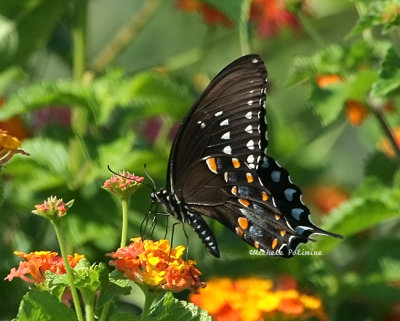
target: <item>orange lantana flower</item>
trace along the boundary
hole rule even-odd
[[[204,1],[200,0],[176,0],[177,6],[182,10],[188,12],[193,12],[198,11],[202,13],[203,19],[207,24],[212,25],[223,24],[224,26],[231,27],[233,24],[231,20],[223,13],[217,9],[208,4]]]
[[[27,253],[17,251],[13,252],[21,258],[26,260],[21,262],[20,263],[18,269],[13,268],[10,273],[4,280],[12,281],[16,276],[29,283],[43,283],[45,280],[45,272],[48,270],[56,274],[65,274],[66,272],[63,258],[59,256],[57,252],[45,251],[38,251]],[[75,267],[84,256],[76,253],[72,256],[68,254],[68,261],[71,267]]]
[[[346,116],[351,125],[356,126],[360,125],[367,116],[369,114],[369,110],[362,104],[358,101],[354,100],[347,100],[345,104],[346,106]]]
[[[393,151],[393,147],[389,140],[385,137],[380,140],[378,144],[379,149],[388,157],[392,158],[395,157],[396,154],[394,150]],[[393,135],[396,142],[400,149],[400,127],[396,127],[393,131]]]
[[[339,75],[335,74],[332,74],[328,75],[320,75],[316,76],[316,82],[319,88],[320,87],[322,89],[334,84],[342,81],[342,79]]]
[[[30,155],[21,149],[20,150],[21,144],[21,143],[18,138],[15,137],[8,134],[8,132],[0,129],[0,166],[4,165],[7,162],[16,154],[22,154],[28,156]]]
[[[110,261],[110,265],[115,266],[117,270],[122,271],[126,277],[141,285],[145,285],[154,290],[166,290],[174,292],[178,292],[186,289],[190,289],[195,291],[200,287],[204,287],[205,283],[201,282],[199,278],[201,272],[195,267],[196,261],[191,260],[183,261],[182,256],[185,250],[184,246],[177,246],[174,250],[168,240],[161,240],[156,242],[149,240],[143,240],[140,238],[132,238],[132,243],[126,247],[120,248],[115,252],[109,254],[114,260]]]
[[[309,199],[311,203],[315,206],[320,210],[322,214],[327,214],[331,212],[331,211],[339,206],[344,202],[349,199],[349,193],[344,189],[340,187],[329,185],[320,184],[305,190],[305,198]]]
[[[284,318],[290,320],[296,319],[297,320],[314,316],[322,320],[326,320],[326,316],[323,310],[322,303],[318,297],[302,294],[297,289],[293,288],[286,290],[278,289],[271,280],[267,280],[256,277],[234,280],[227,278],[221,278],[209,280],[206,288],[200,290],[199,294],[192,294],[189,300],[208,312],[216,321],[256,321],[269,320],[275,317],[279,319]]]

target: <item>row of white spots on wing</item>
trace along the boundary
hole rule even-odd
[[[258,63],[258,59],[254,58],[252,61],[253,65],[254,64]]]
[[[228,172],[225,172],[224,175],[224,179],[226,183],[227,183],[229,179],[229,175]]]
[[[251,119],[252,117],[252,112],[250,111],[248,112],[247,112],[245,116],[247,119]]]
[[[223,114],[223,111],[219,111],[215,113],[214,116],[217,117],[218,117]]]
[[[231,155],[232,153],[232,148],[228,145],[224,147],[223,152],[226,154]]]
[[[230,138],[230,132],[228,131],[229,132],[225,132],[221,137],[221,139],[225,140],[229,140]]]
[[[254,163],[255,160],[254,155],[250,154],[247,158],[247,163],[249,164]]]
[[[206,126],[206,124],[204,122],[200,121],[199,121],[196,123],[200,125],[200,128],[204,129]]]
[[[249,100],[247,103],[248,105],[252,105],[253,104],[253,100]]]
[[[225,126],[229,125],[229,119],[227,118],[223,120],[220,124],[220,126]]]
[[[253,140],[249,140],[246,145],[246,147],[250,150],[254,150],[254,142]]]
[[[246,131],[247,133],[252,134],[253,132],[253,130],[252,125],[248,125],[245,129],[245,133]]]

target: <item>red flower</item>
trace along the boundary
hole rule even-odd
[[[324,214],[327,214],[340,205],[349,198],[349,194],[342,188],[334,186],[328,185],[322,185],[322,184],[313,187],[305,191],[305,197]]]
[[[285,1],[281,0],[253,0],[251,7],[250,16],[250,20],[252,21],[257,25],[259,34],[262,38],[270,37],[275,35],[281,30],[286,27],[288,27],[296,32],[300,30],[300,25],[298,20],[294,14],[286,10],[286,6]]]
[[[233,25],[232,21],[223,13],[206,3],[200,0],[177,0],[176,3],[179,8],[184,11],[189,12],[193,12],[197,11],[202,13],[203,19],[206,23],[212,25],[216,25],[221,24],[225,26],[230,27]]]

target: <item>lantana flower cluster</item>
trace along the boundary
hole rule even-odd
[[[57,252],[45,251],[38,251],[27,253],[15,251],[14,254],[25,260],[20,263],[18,268],[13,268],[4,280],[12,281],[14,278],[18,277],[29,283],[43,283],[45,280],[45,272],[50,271],[56,274],[65,274],[66,271],[63,259]],[[84,258],[84,256],[76,253],[73,256],[68,254],[68,262],[72,268],[76,266],[80,260]]]
[[[235,280],[224,278],[212,279],[207,282],[207,287],[203,289],[197,294],[192,294],[189,300],[208,312],[217,321],[255,321],[280,319],[297,320],[315,317],[322,321],[328,320],[321,301],[318,297],[301,293],[296,289],[298,283],[294,282],[294,286],[283,288],[276,285],[273,281],[256,277],[252,277]]]
[[[102,188],[108,191],[113,194],[126,199],[140,187],[144,179],[144,177],[137,176],[126,171],[121,171],[117,175],[113,175],[110,179],[106,180],[102,186]]]
[[[201,287],[205,287],[205,283],[201,282],[199,277],[201,273],[195,266],[197,261],[191,260],[184,260],[182,257],[186,247],[180,246],[173,248],[168,240],[153,241],[149,240],[142,240],[140,237],[131,239],[132,243],[126,247],[120,248],[115,252],[108,254],[113,259],[109,264],[115,266],[117,270],[122,271],[126,277],[141,285],[147,286],[152,290],[161,290],[177,292],[187,289],[194,291]]]
[[[41,204],[37,205],[35,205],[35,209],[31,212],[37,215],[42,216],[51,220],[57,219],[65,215],[70,207],[72,207],[74,201],[72,200],[66,203],[62,200],[64,199],[59,199],[55,196],[51,196],[45,201]]]

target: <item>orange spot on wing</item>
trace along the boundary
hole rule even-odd
[[[210,158],[206,160],[206,164],[207,162],[208,167],[212,172],[217,173],[217,166],[215,158],[213,157],[214,158]]]
[[[275,219],[278,220],[282,217],[278,214],[275,214]]]
[[[246,178],[248,183],[252,183],[254,180],[254,179],[251,173],[246,173]]]
[[[272,243],[272,249],[275,249],[278,243],[278,239],[274,239]]]
[[[238,189],[238,187],[237,186],[233,186],[231,190],[231,191],[233,195],[237,195]]]
[[[232,163],[235,168],[239,168],[241,164],[240,163],[238,159],[234,158],[232,158]]]
[[[267,193],[263,191],[262,194],[262,199],[263,201],[267,201],[269,197],[268,197]]]
[[[286,235],[286,231],[285,230],[281,230],[280,233],[282,237]]]
[[[245,199],[241,198],[240,197],[239,201],[243,206],[248,207],[249,207],[250,203],[251,202]]]
[[[254,247],[258,249],[260,245],[259,242],[255,241],[254,243]]]
[[[239,217],[238,219],[238,223],[241,228],[245,230],[246,229],[248,228],[248,221],[247,219],[243,217]]]
[[[241,238],[243,238],[244,232],[240,227],[236,227],[235,231],[236,229],[236,234]]]

